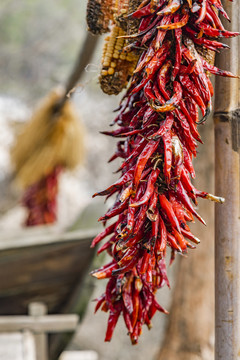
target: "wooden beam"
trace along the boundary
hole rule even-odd
[[[40,333],[44,332],[48,333],[69,332],[75,330],[77,326],[79,318],[78,315],[72,314],[70,315],[55,315],[31,316],[0,316],[0,332],[11,332],[22,331],[27,329],[35,333]]]
[[[54,231],[50,227],[49,232],[44,228],[43,232],[39,231],[35,232],[37,233],[31,232],[28,236],[28,232],[26,230],[26,237],[24,232],[19,232],[15,234],[5,238],[3,234],[1,241],[0,242],[0,250],[6,250],[16,248],[22,248],[32,246],[58,243],[70,241],[74,241],[85,240],[89,239],[89,241],[94,238],[101,229],[99,226],[99,228],[87,230],[81,230],[71,231],[62,233]]]
[[[47,360],[48,358],[48,343],[47,334],[43,332],[41,332],[33,334],[34,338],[36,353],[36,360]],[[39,318],[39,317],[47,314],[47,307],[44,303],[38,302],[32,302],[34,303],[30,303],[28,309],[29,315],[35,317],[35,318]]]
[[[216,205],[215,212],[215,331],[215,360],[235,360],[239,358],[240,354],[240,242],[240,195],[239,172],[240,136],[240,100],[239,79],[230,79],[217,77],[216,80],[216,89],[215,112],[214,116],[215,124],[215,193],[222,196],[226,199],[225,205]],[[231,50],[223,51],[217,59],[217,66],[221,68],[229,70],[236,74],[240,74],[239,56],[240,50],[239,39],[234,38],[223,41],[231,46]],[[226,10],[231,19],[231,24],[226,24],[226,28],[232,31],[239,31],[240,27],[239,20],[239,6],[238,2],[232,2],[224,0],[223,3]]]

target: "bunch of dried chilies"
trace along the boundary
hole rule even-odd
[[[189,179],[196,177],[191,159],[196,156],[197,141],[202,142],[196,126],[205,121],[211,110],[212,85],[208,77],[209,73],[230,77],[237,77],[228,71],[220,70],[209,61],[212,54],[228,46],[215,39],[222,37],[232,37],[239,34],[225,30],[219,18],[218,12],[228,19],[220,0],[155,0],[103,1],[89,0],[87,20],[90,30],[96,33],[106,32],[111,21],[114,25],[104,50],[103,67],[100,80],[103,90],[109,93],[116,93],[125,86],[134,63],[136,66],[126,93],[121,101],[118,114],[113,123],[119,126],[116,130],[103,133],[121,139],[117,145],[117,150],[109,161],[119,158],[124,159],[119,169],[122,177],[105,190],[95,194],[109,197],[117,193],[115,204],[99,220],[105,223],[115,217],[115,221],[106,227],[93,241],[92,248],[109,235],[111,236],[98,250],[98,254],[106,250],[112,259],[108,264],[92,272],[93,276],[99,279],[109,278],[105,293],[97,300],[96,311],[100,308],[109,313],[108,323],[105,341],[110,341],[119,317],[122,313],[130,337],[133,344],[137,343],[144,324],[151,328],[151,320],[156,311],[167,312],[157,302],[155,296],[157,289],[169,284],[166,272],[165,260],[167,245],[171,250],[171,262],[177,253],[186,253],[188,248],[194,248],[200,241],[192,233],[188,224],[196,218],[206,224],[195,208],[198,196],[222,203],[223,199],[196,189]],[[201,111],[203,118],[199,118],[198,107]],[[122,8],[117,7],[118,2],[122,4]]]

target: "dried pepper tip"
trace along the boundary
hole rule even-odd
[[[218,197],[214,195],[208,193],[206,196],[206,199],[210,199],[209,200],[223,204],[225,202],[225,198],[221,197]]]
[[[126,45],[126,40],[118,37],[124,34],[124,32],[120,27],[114,26],[112,30],[110,35],[106,37],[103,50],[102,63],[102,68],[99,80],[102,90],[109,95],[114,94],[118,94],[127,84],[129,78],[133,72],[138,59],[138,55],[133,52],[127,52],[123,49]]]

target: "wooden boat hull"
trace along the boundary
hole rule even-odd
[[[92,288],[86,290],[83,285],[83,280],[85,276],[89,271],[95,252],[90,246],[91,242],[98,230],[78,230],[69,232],[62,234],[48,232],[47,228],[42,231],[26,231],[17,238],[15,237],[9,239],[5,237],[4,241],[0,241],[0,315],[23,315],[28,313],[28,305],[32,302],[43,302],[47,305],[48,313],[54,314],[67,313],[76,313],[81,316],[88,302]],[[73,334],[59,334],[50,336],[49,347],[50,359],[57,359],[60,354],[68,344]],[[83,292],[85,297],[84,301],[82,301]]]
[[[49,313],[59,313],[68,307],[68,303],[83,277],[88,269],[94,255],[94,251],[89,247],[93,236],[88,235],[82,239],[82,233],[79,239],[76,234],[76,238],[44,244],[40,243],[28,246],[7,249],[0,251],[0,315],[16,315],[27,314],[28,308],[28,304],[33,301],[42,301],[47,305]]]

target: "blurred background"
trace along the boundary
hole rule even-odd
[[[16,239],[43,237],[49,234],[44,230],[33,230],[26,236],[24,225],[26,210],[21,203],[23,191],[15,182],[9,152],[23,124],[28,121],[37,104],[55,87],[66,83],[86,36],[86,24],[85,20],[86,0],[2,0],[0,6],[0,80],[0,216],[1,242],[16,243]],[[92,199],[92,194],[107,187],[119,176],[113,173],[118,167],[118,162],[108,164],[108,160],[114,152],[115,140],[98,133],[107,129],[114,117],[113,111],[117,106],[121,96],[109,96],[102,93],[98,84],[98,74],[100,69],[102,37],[97,43],[94,54],[84,72],[71,98],[75,105],[84,134],[85,154],[83,164],[71,172],[65,171],[60,175],[58,195],[57,222],[49,229],[50,234],[61,234],[67,229],[87,229],[94,230],[100,227],[96,220],[110,203],[104,204],[104,199]],[[156,359],[163,341],[167,323],[167,315],[157,314],[153,321],[153,329],[149,332],[146,327],[137,346],[131,345],[122,322],[118,324],[111,343],[104,343],[107,315],[100,312],[95,315],[93,299],[101,295],[105,286],[104,281],[91,281],[86,273],[94,266],[99,265],[104,259],[95,259],[85,271],[80,283],[76,280],[79,304],[74,307],[80,314],[80,324],[76,333],[68,345],[69,350],[95,350],[100,360]],[[172,291],[164,287],[158,294],[160,304],[170,310]],[[10,265],[6,257],[7,245],[4,245],[0,263],[5,264],[5,277]],[[177,262],[168,270],[172,289],[174,286]],[[207,345],[209,352],[205,351],[205,360],[212,358],[212,340],[210,339]],[[208,188],[202,189],[211,192],[213,185],[211,176],[207,177]],[[42,301],[42,296],[35,291],[33,301]],[[212,133],[211,126],[205,134],[205,139],[211,139]],[[12,307],[19,302],[16,294],[12,301]],[[213,164],[209,159],[209,175],[213,170]],[[67,285],[60,278],[58,287]],[[23,286],[33,286],[28,279]],[[5,285],[1,286],[2,281],[0,277],[0,294]],[[6,289],[2,293],[2,299],[7,293]],[[12,258],[16,260],[17,249]],[[213,220],[209,216],[210,228]],[[209,210],[211,214],[213,209],[210,204]],[[74,267],[79,262],[75,259]],[[73,294],[66,294],[70,299]],[[201,155],[202,146],[198,150]],[[201,236],[209,236],[209,232]],[[27,311],[27,303],[23,312]],[[203,170],[200,165],[199,173]],[[210,147],[210,154],[214,153]],[[185,356],[184,360],[191,359]]]

